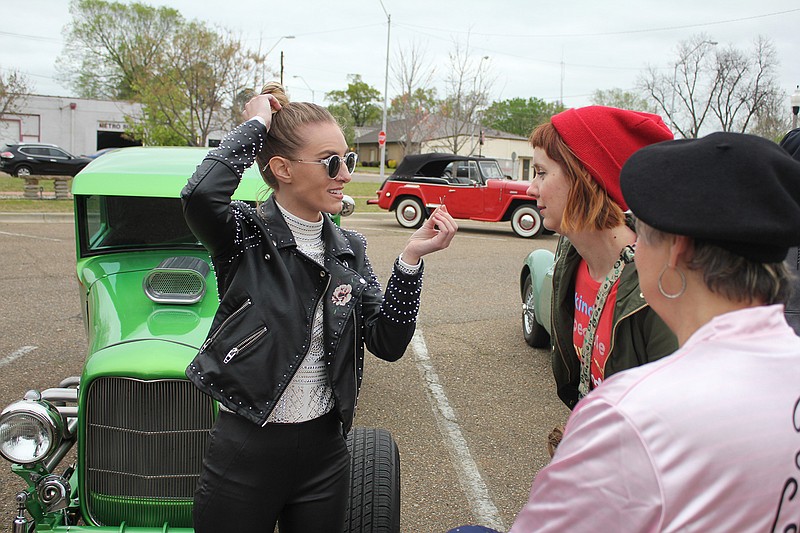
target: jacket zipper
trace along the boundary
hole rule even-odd
[[[355,421],[356,412],[359,396],[358,369],[358,330],[355,309],[352,314],[354,325],[354,342],[353,346],[354,364],[354,375],[355,397],[352,423]]]
[[[230,321],[241,313],[246,309],[252,304],[251,300],[248,298],[241,306],[224,320],[219,327],[215,330],[213,334],[209,336],[203,344],[200,349],[200,353],[204,352],[209,345],[218,337],[221,332]]]
[[[637,313],[648,306],[644,304],[639,307],[635,309],[623,316],[618,320],[614,322],[611,333],[611,343],[609,349],[608,354],[602,368],[603,380],[605,380],[605,368],[607,363],[610,359],[612,355],[614,348],[614,342],[616,335],[616,331],[619,325],[623,321]],[[612,318],[613,321],[613,315]]]
[[[554,344],[557,344],[559,353],[568,375],[568,381],[571,381],[571,375],[570,366],[566,359],[566,354],[559,341],[558,328],[552,327],[552,335],[554,338]],[[557,255],[554,262],[564,261],[565,252],[561,248],[562,245],[560,241],[556,249]],[[556,292],[554,286],[551,299],[551,322],[555,322],[552,317],[555,317],[555,308],[556,304],[555,299]],[[554,263],[554,273],[558,266],[558,265]]]
[[[229,363],[239,352],[243,351],[265,334],[266,334],[268,330],[264,325],[261,328],[253,333],[243,341],[229,351],[223,359],[223,364]]]

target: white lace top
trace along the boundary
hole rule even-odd
[[[312,336],[309,349],[300,367],[290,382],[266,421],[273,423],[296,423],[315,419],[329,412],[334,406],[333,390],[329,382],[325,366],[323,340],[323,304],[319,302],[316,309],[312,325]],[[318,222],[309,222],[294,216],[278,204],[278,206],[295,238],[298,250],[322,266],[324,259],[324,248],[322,238],[323,219]]]

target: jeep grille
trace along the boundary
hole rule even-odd
[[[120,525],[123,521],[129,526],[158,527],[167,524],[173,527],[192,527],[192,500],[214,416],[212,401],[186,380],[164,380],[146,381],[115,377],[103,377],[89,384],[84,412],[86,428],[84,471],[84,496],[91,521],[101,525]]]

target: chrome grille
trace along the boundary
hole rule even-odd
[[[212,401],[186,380],[164,380],[146,381],[114,377],[103,377],[90,384],[85,405],[86,437],[84,444],[84,496],[90,516],[98,525],[118,525],[124,521],[128,526],[159,527],[166,523],[174,527],[191,527],[191,505],[214,416]]]

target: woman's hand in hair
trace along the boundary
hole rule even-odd
[[[243,113],[243,120],[247,121],[255,117],[261,117],[268,131],[271,124],[272,113],[281,109],[281,106],[277,99],[271,94],[261,94],[250,99],[245,105]]]
[[[446,206],[442,205],[436,209],[420,228],[411,236],[402,253],[403,262],[413,265],[419,263],[419,259],[426,254],[447,248],[458,230],[457,224],[453,218],[448,212]]]

